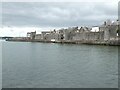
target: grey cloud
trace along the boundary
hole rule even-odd
[[[75,26],[92,25],[99,25],[102,21],[110,18],[111,19],[117,19],[117,6],[113,8],[113,6],[112,8],[110,3],[110,6],[107,2],[107,4],[99,3],[87,3],[83,2],[79,3],[58,3],[46,2],[30,3],[26,2],[20,3],[17,2],[13,3],[2,3],[2,16],[3,25],[8,26],[31,26],[48,27],[62,27]]]

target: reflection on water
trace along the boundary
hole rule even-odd
[[[85,45],[65,44],[37,43],[15,42],[3,42],[3,84],[3,88],[17,87],[26,88],[24,87],[31,88],[41,88],[46,87],[53,88],[57,87],[58,88],[66,88],[64,87],[71,88],[114,88],[118,87],[118,48],[117,46],[113,46]]]

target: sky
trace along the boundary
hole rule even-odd
[[[97,26],[101,25],[104,21],[108,19],[115,20],[118,18],[118,2],[113,1],[105,2],[106,1],[98,2],[90,2],[82,1],[80,2],[4,2],[0,3],[1,4],[0,11],[0,18],[2,21],[0,24],[0,36],[26,36],[26,33],[31,31],[35,31],[36,29],[37,33],[40,33],[41,31],[50,30],[64,28],[76,26]]]

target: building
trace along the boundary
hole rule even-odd
[[[29,32],[27,33],[27,37],[32,40],[34,40],[35,39],[36,31],[34,32]]]
[[[41,40],[42,38],[42,34],[36,34],[35,36],[35,40]]]
[[[41,35],[41,39],[43,40],[50,41],[54,41],[58,40],[58,35],[56,31],[56,30],[52,31],[43,31]]]
[[[107,21],[105,21],[103,25],[99,26],[95,26],[91,28],[89,27],[79,27],[81,28],[75,27],[70,27],[66,29],[62,28],[62,29],[56,31],[55,29],[52,31],[44,31],[40,33],[42,34],[36,34],[36,30],[35,32],[29,32],[27,33],[27,37],[31,40],[35,40],[50,41],[59,41],[57,42],[66,41],[70,41],[68,42],[72,41],[70,42],[74,41],[87,42],[97,42],[95,41],[102,42],[110,42],[115,41],[120,39],[120,24],[118,20],[116,22],[112,22],[109,20]]]
[[[100,31],[103,31],[104,33],[104,39],[105,41],[116,40],[114,39],[118,38],[119,34],[117,33],[119,33],[118,22],[118,21],[112,23],[110,20],[109,22],[105,23],[107,22],[104,22],[104,25],[100,26]]]

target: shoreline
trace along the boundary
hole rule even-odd
[[[101,41],[95,40],[97,41],[93,40],[88,40],[86,41],[82,40],[84,41],[77,40],[79,41],[64,41],[66,40],[58,41],[49,41],[45,40],[47,41],[41,40],[28,40],[20,39],[22,40],[14,39],[6,39],[6,41],[20,42],[34,42],[47,43],[54,43],[67,44],[80,44],[93,45],[101,45],[114,46],[120,46],[120,41],[116,41],[118,40],[114,41],[115,40],[108,41]]]

